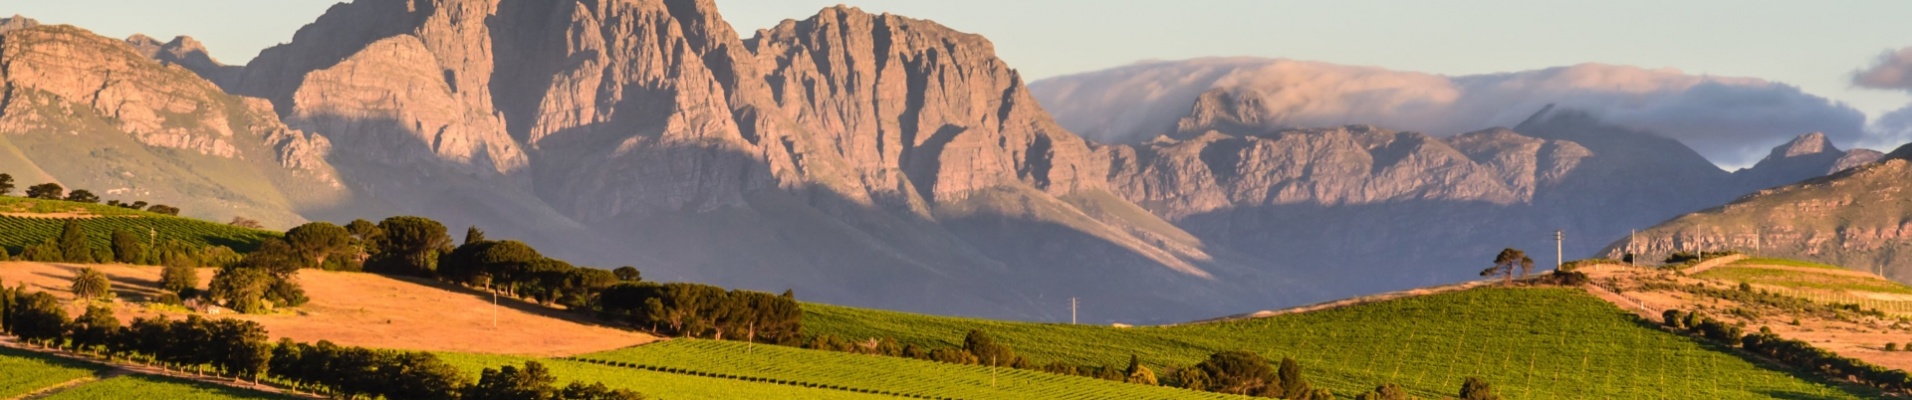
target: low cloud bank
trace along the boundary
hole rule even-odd
[[[1259,105],[1274,127],[1294,127],[1363,124],[1446,136],[1496,126],[1513,126],[1548,104],[1586,110],[1611,123],[1658,132],[1687,144],[1717,164],[1732,167],[1751,165],[1775,146],[1806,132],[1821,131],[1843,148],[1867,141],[1864,114],[1851,107],[1800,91],[1797,87],[1756,79],[1688,75],[1677,70],[1591,64],[1498,74],[1451,76],[1281,59],[1223,58],[1145,63],[1090,73],[1053,78],[1031,84],[1032,92],[1064,126],[1099,142],[1132,143],[1169,132],[1201,94],[1212,89],[1254,93],[1263,100]]]

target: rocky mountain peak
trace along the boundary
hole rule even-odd
[[[1826,153],[1841,153],[1822,132],[1812,132],[1802,135],[1785,144],[1774,148],[1768,158],[1788,158]]]
[[[4,34],[11,31],[35,27],[40,25],[39,21],[16,14],[4,19],[0,19],[0,34]]]

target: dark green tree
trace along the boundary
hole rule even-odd
[[[4,173],[0,173],[0,196],[10,195],[15,186],[14,180],[12,176]]]
[[[286,231],[285,240],[293,252],[303,260],[304,268],[321,268],[326,262],[328,258],[348,250],[353,239],[351,235],[345,228],[326,222],[311,222]]]
[[[1376,387],[1373,391],[1361,394],[1356,396],[1356,400],[1419,400],[1418,398],[1410,395],[1406,390],[1395,384],[1389,383]]]
[[[167,291],[178,294],[182,297],[186,297],[191,291],[195,290],[199,282],[198,272],[196,268],[186,260],[182,258],[168,259],[164,264],[161,277],[161,288]]]
[[[632,282],[641,281],[641,271],[631,266],[623,266],[613,270],[614,275],[621,281]]]
[[[1205,391],[1211,389],[1211,383],[1208,376],[1205,371],[1197,367],[1190,367],[1177,369],[1168,374],[1168,383],[1172,386],[1192,390],[1200,390]]]
[[[137,264],[145,261],[147,252],[145,240],[139,234],[122,229],[117,229],[112,232],[110,239],[110,247],[114,255],[114,261],[125,264]]]
[[[1479,275],[1483,277],[1505,276],[1506,283],[1511,284],[1514,275],[1517,269],[1521,267],[1523,259],[1527,259],[1526,264],[1531,268],[1531,259],[1528,259],[1523,250],[1507,248],[1498,253],[1495,258],[1493,266],[1481,271]]]
[[[449,252],[451,240],[444,225],[436,221],[420,217],[408,216],[398,216],[381,221],[378,226],[381,233],[375,243],[377,251],[367,262],[367,270],[430,276],[436,272],[438,257],[441,252]]]
[[[467,231],[464,240],[462,244],[468,244],[486,241],[485,233],[475,226],[470,226]]]
[[[971,330],[965,335],[964,349],[975,355],[980,364],[995,366],[1006,366],[1013,365],[1017,357],[1011,348],[995,342],[993,338],[982,330]]]
[[[242,313],[259,313],[266,310],[265,296],[275,280],[271,274],[264,269],[244,266],[231,266],[222,269],[214,276],[210,284],[208,294],[214,301],[223,302],[226,307]]]
[[[77,271],[70,287],[76,298],[90,300],[107,298],[111,293],[111,282],[105,274],[92,267],[83,267]]]
[[[99,305],[89,305],[83,315],[74,321],[70,329],[74,347],[88,351],[100,351],[114,340],[114,335],[120,330],[120,323],[115,317],[111,308]]]
[[[16,304],[9,310],[8,321],[12,333],[24,341],[46,344],[64,337],[69,326],[68,317],[59,300],[52,295],[44,292],[37,292],[19,296]]]
[[[85,203],[96,203],[100,202],[100,198],[93,193],[87,190],[79,189],[81,190],[74,190],[66,195],[65,200],[69,201]]]
[[[1289,399],[1301,399],[1312,393],[1313,389],[1303,375],[1302,367],[1296,361],[1291,358],[1284,357],[1279,364],[1278,377],[1282,391]]]
[[[1464,382],[1459,394],[1461,400],[1499,400],[1500,397],[1487,381],[1478,377],[1467,377]]]
[[[643,400],[647,398],[640,393],[624,389],[611,389],[600,383],[586,385],[580,382],[572,382],[559,392],[558,398],[566,400]]]
[[[527,361],[523,369],[507,365],[495,370],[487,368],[482,371],[479,382],[466,388],[461,399],[466,400],[540,400],[553,399],[555,394],[554,386],[556,380],[543,365],[535,361]]]
[[[53,200],[60,200],[64,198],[65,190],[61,185],[54,183],[46,183],[44,184],[30,186],[25,193],[27,197],[36,199]]]
[[[1215,392],[1245,395],[1263,394],[1267,396],[1271,386],[1275,392],[1279,392],[1279,381],[1274,367],[1264,358],[1254,353],[1243,351],[1222,351],[1214,354],[1194,367],[1202,370],[1209,379],[1208,390]],[[1274,397],[1280,397],[1281,393],[1274,393]]]
[[[176,216],[182,211],[178,208],[162,204],[156,204],[146,208],[147,211],[159,214]]]
[[[92,247],[78,219],[66,219],[58,242],[62,261],[72,263],[95,263]]]

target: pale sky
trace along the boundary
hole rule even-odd
[[[1842,101],[1874,117],[1912,102],[1905,92],[1852,88],[1850,75],[1887,50],[1912,45],[1912,2],[1879,0],[1823,2],[1702,0],[1698,1],[1335,1],[1233,0],[1130,1],[1087,0],[717,0],[723,13],[744,35],[787,18],[803,19],[839,1],[874,12],[890,12],[931,20],[991,38],[1001,56],[1031,80],[1128,64],[1140,60],[1227,56],[1277,57],[1455,75],[1516,71],[1589,62],[1679,69],[1689,73],[1754,77],[1794,84],[1811,93]],[[114,38],[141,32],[163,40],[188,34],[204,41],[217,58],[231,64],[244,63],[266,47],[289,40],[296,29],[320,15],[333,0],[0,0],[0,15],[22,14],[49,23],[74,24]]]

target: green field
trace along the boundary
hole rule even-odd
[[[126,375],[84,384],[58,392],[43,399],[52,400],[129,399],[209,400],[289,399],[290,397],[172,378],[146,375]]]
[[[636,364],[651,369],[661,368],[773,381],[796,382],[911,396],[981,399],[1214,399],[1247,398],[1171,388],[1128,384],[1096,379],[1006,368],[951,364],[902,358],[762,345],[751,346],[738,342],[681,339],[619,350],[583,355],[576,358]]]
[[[1660,398],[1664,397],[1724,399],[1802,398],[1847,399],[1877,396],[1870,392],[1854,392],[1758,365],[1695,340],[1658,330],[1605,302],[1575,289],[1484,288],[1253,320],[1181,326],[1123,328],[978,320],[806,304],[804,328],[809,335],[831,334],[852,340],[890,336],[902,343],[934,347],[958,347],[968,329],[982,328],[1038,365],[1053,361],[1120,366],[1133,354],[1157,370],[1194,364],[1215,351],[1241,349],[1273,358],[1291,357],[1302,363],[1311,382],[1347,396],[1390,381],[1424,397],[1454,396],[1465,376],[1483,376],[1510,399],[1550,399]]]
[[[266,239],[280,236],[275,232],[242,228],[201,220],[163,215],[96,204],[28,199],[13,197],[0,197],[0,211],[12,213],[42,213],[43,208],[51,210],[46,212],[67,212],[78,208],[98,217],[80,219],[81,226],[96,246],[106,247],[112,231],[122,229],[147,236],[157,233],[157,241],[175,240],[200,246],[211,245],[225,246],[241,252],[249,251]],[[65,223],[64,219],[0,216],[0,247],[6,248],[9,253],[18,254],[26,247],[57,237]]]
[[[45,388],[73,380],[93,376],[100,368],[90,364],[40,355],[26,351],[0,347],[0,374],[0,398],[13,398]]]
[[[1792,259],[1772,258],[1748,258],[1729,264],[1732,265],[1769,265],[1827,269],[1844,270],[1841,267],[1827,264]]]
[[[1806,289],[1849,290],[1883,293],[1912,294],[1912,288],[1895,282],[1882,279],[1838,274],[1822,274],[1794,271],[1745,267],[1727,266],[1708,270],[1696,275],[1697,277],[1735,282],[1743,282],[1751,284]]]
[[[857,400],[895,399],[895,397],[846,391],[785,385],[650,371],[639,369],[608,366],[568,360],[512,356],[457,353],[438,353],[439,358],[462,369],[474,383],[483,369],[509,365],[522,366],[525,361],[538,361],[550,369],[562,386],[574,380],[587,383],[600,382],[609,387],[636,390],[653,399],[677,400],[778,399]]]

